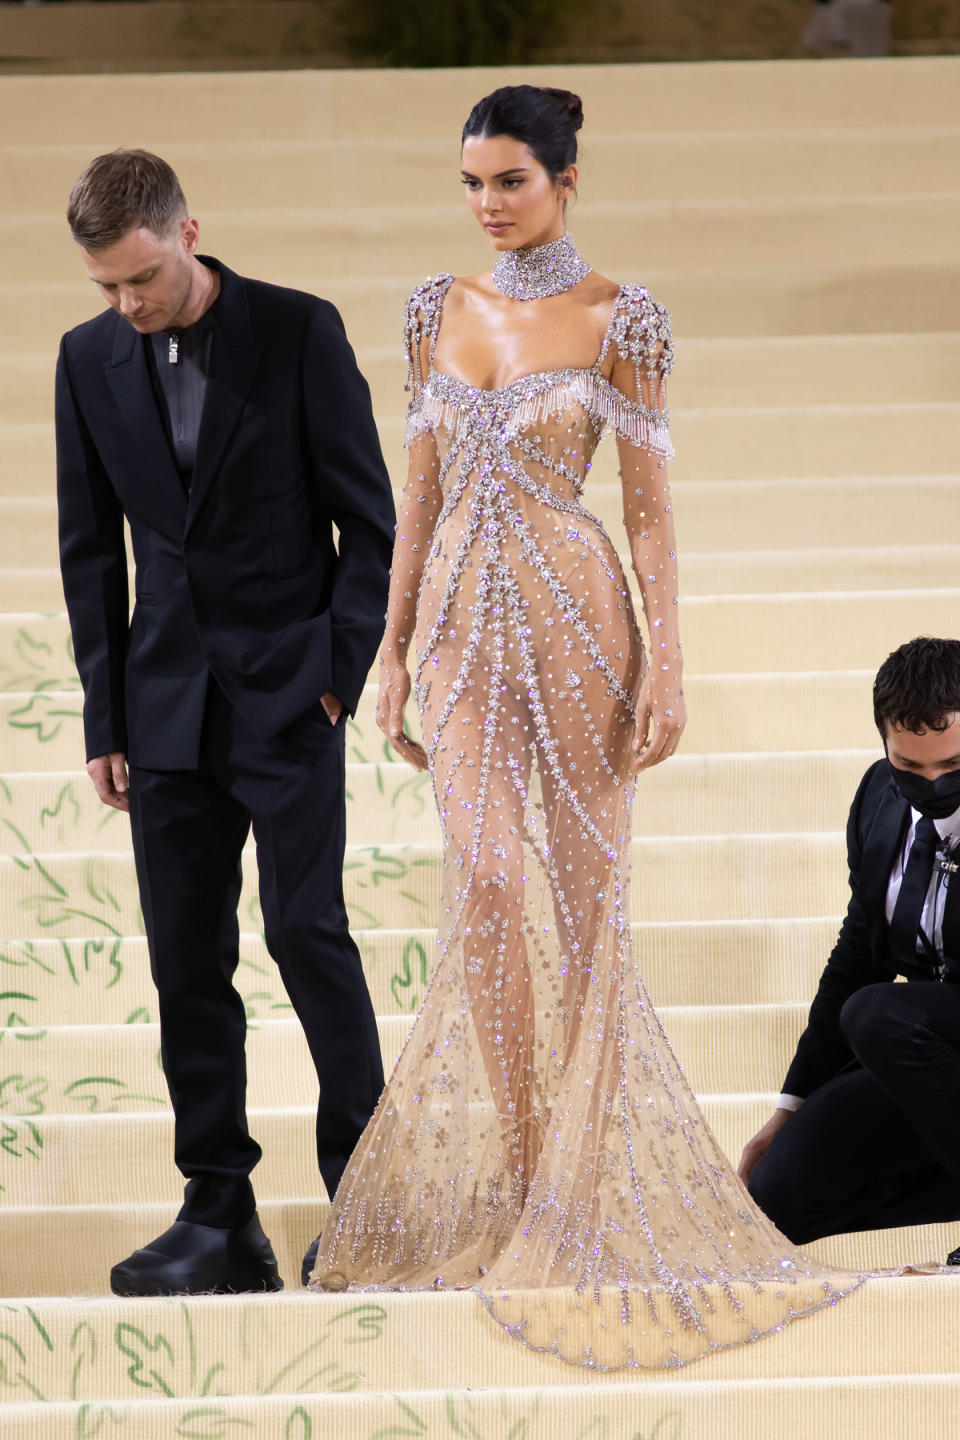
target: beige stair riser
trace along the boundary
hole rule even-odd
[[[890,405],[898,408],[912,403],[955,402],[960,371],[960,333],[945,332],[913,335],[765,337],[741,337],[723,340],[676,337],[676,367],[669,384],[670,410],[679,424],[687,411],[700,407],[722,409],[798,406]],[[375,414],[385,418],[403,409],[407,398],[401,391],[406,378],[402,351],[395,341],[386,348],[357,345],[358,361],[370,384]],[[14,354],[5,365],[0,360],[0,376],[8,369],[11,390],[31,384],[39,391],[48,380],[49,362],[31,357],[28,367]],[[11,402],[10,419],[17,420],[18,412]]]
[[[40,1034],[26,1030],[0,1030],[0,1088],[8,1117],[39,1117],[45,1114],[129,1113],[169,1108],[160,1062],[159,1025],[131,1025],[107,1027],[59,1026]],[[709,1007],[690,1005],[661,1008],[659,1016],[690,1083],[698,1093],[777,1091],[806,1023],[807,1006],[755,1006]],[[252,1109],[309,1106],[317,1097],[316,1075],[301,1028],[295,1019],[258,1021],[248,1030],[248,1104]],[[379,1031],[385,1074],[390,1074],[413,1026],[410,1015],[380,1018]],[[2,1072],[10,1063],[18,1066],[11,1083]]]
[[[835,61],[812,74],[809,60],[762,65],[740,62],[652,65],[505,66],[472,68],[467,87],[461,70],[432,71],[426,84],[421,71],[398,71],[389,77],[390,130],[393,135],[431,140],[451,127],[456,138],[470,104],[493,87],[513,82],[577,87],[595,133],[635,131],[653,136],[664,127],[663,118],[681,114],[690,130],[765,128],[806,130],[838,125],[856,130],[890,124],[891,84],[897,86],[897,121],[906,127],[956,124],[957,62],[939,57],[899,61]],[[0,111],[0,135],[28,136],[36,144],[63,144],[65,115],[71,116],[74,143],[115,144],[116,117],[136,113],[139,133],[192,142],[200,132],[210,143],[298,138],[381,138],[384,128],[383,78],[375,70],[205,75],[201,87],[191,75],[111,75],[108,87],[101,76],[11,77],[5,83]]]
[[[956,475],[834,479],[784,480],[774,483],[737,482],[673,483],[673,494],[681,559],[681,587],[686,594],[684,555],[690,552],[724,558],[738,553],[779,550],[792,538],[798,548],[837,550],[835,569],[843,573],[843,552],[853,540],[858,546],[921,547],[934,537],[956,535],[960,481]],[[55,503],[50,499],[0,499],[0,566],[35,565],[55,569],[58,564]],[[584,497],[587,508],[600,519],[618,547],[625,548],[621,485],[591,478]],[[830,553],[820,563],[826,567],[824,590],[831,589]],[[23,613],[24,599],[12,608]],[[763,593],[763,586],[748,593]]]
[[[960,574],[960,545],[901,546],[897,547],[816,549],[804,551],[745,551],[716,554],[685,552],[682,561],[683,591],[686,596],[701,595],[837,590],[913,589],[928,586],[939,588],[951,586]],[[59,569],[47,568],[0,570],[0,613],[20,609],[47,613],[64,609],[64,599]]]
[[[685,661],[689,675],[785,673],[821,670],[874,670],[893,645],[920,633],[952,635],[960,623],[960,589],[934,590],[824,593],[766,596],[689,597],[682,606]],[[66,616],[0,615],[0,693],[30,695],[40,688],[69,691],[76,687]],[[28,714],[19,718],[29,726]]]
[[[700,764],[701,758],[766,751],[815,752],[859,750],[876,754],[878,739],[872,716],[873,669],[824,670],[705,674],[693,673],[688,661],[684,682],[688,719],[677,758]],[[350,722],[348,760],[359,762],[395,763],[396,756],[375,724],[376,685],[368,683],[355,720]],[[676,768],[661,766],[647,772],[640,784],[638,806],[643,807],[650,795],[658,795],[660,786],[671,787]],[[65,721],[63,746],[48,753],[62,756],[64,770],[77,755]],[[36,769],[41,769],[40,746],[31,739],[27,753]],[[420,734],[415,708],[410,706],[406,721],[411,733]],[[644,829],[646,812],[640,807],[637,823]],[[15,701],[15,709],[30,701],[27,697]],[[52,709],[62,702],[56,696],[49,703]],[[33,703],[41,710],[48,702],[37,700]],[[770,828],[766,822],[756,828]]]
[[[837,935],[839,917],[789,917],[783,920],[635,922],[632,928],[638,966],[656,1005],[808,1004]],[[0,941],[0,986],[4,995],[0,1017],[4,1025],[36,1030],[57,1026],[138,1024],[157,1020],[157,1007],[144,937],[22,939]],[[364,970],[378,1016],[411,1015],[422,1001],[435,954],[436,930],[353,930],[363,958]],[[252,1023],[291,1015],[290,1003],[261,936],[247,932],[240,937],[240,963],[235,982]],[[14,1068],[8,1054],[4,1067]]]
[[[685,688],[689,717],[679,758],[777,750],[871,749],[876,743],[870,700],[873,671],[698,676],[687,673]],[[84,755],[79,688],[65,692],[44,690],[0,696],[0,732],[3,736],[3,757],[9,772],[68,772],[75,780]],[[347,756],[350,763],[389,765],[415,783],[374,723],[375,689],[369,685],[355,719],[348,722]],[[657,780],[644,783],[640,798],[658,793],[649,787],[671,783],[661,777],[675,773],[672,768],[652,772]],[[731,818],[716,816],[706,821],[708,827],[741,828]],[[420,733],[414,706],[406,716],[409,730]],[[685,828],[682,811],[672,818],[672,829]],[[765,829],[776,823],[765,819],[752,828]]]
[[[921,194],[960,188],[957,160],[960,132],[956,126],[883,129],[879,124],[868,131],[832,129],[802,131],[664,132],[657,135],[657,195],[665,200],[793,197],[800,195]],[[412,185],[424,197],[453,200],[459,193],[460,179],[456,136],[326,140],[222,141],[214,148],[204,141],[166,141],[162,132],[142,139],[143,146],[162,154],[176,169],[193,208],[202,214],[235,205],[239,192],[248,206],[264,209],[286,208],[297,197],[304,207],[409,205]],[[90,143],[47,145],[12,143],[0,145],[0,176],[6,213],[51,213],[61,218],[70,189],[94,153]],[[650,173],[635,161],[647,153],[648,133],[602,134],[591,124],[582,137],[580,204],[600,199],[628,202],[649,198]]]
[[[835,668],[877,668],[895,646],[920,634],[960,637],[960,591],[866,592],[767,597],[690,597],[683,614],[685,662],[693,674],[707,672],[713,657],[722,656],[725,668],[738,672],[761,672],[778,668],[812,670],[825,661]]]
[[[0,1155],[4,1206],[107,1205],[176,1202],[183,1192],[183,1180],[173,1164],[173,1116],[158,1106],[155,1114],[136,1109],[126,1114],[50,1116],[4,1120],[6,1143]],[[263,1157],[252,1177],[258,1197],[322,1201],[325,1193],[316,1167],[314,1106],[295,1108],[286,1102],[282,1109],[248,1109],[250,1132],[263,1148]],[[775,1089],[765,1094],[699,1097],[703,1115],[729,1159],[737,1163],[745,1143],[771,1115],[776,1099]]]
[[[831,264],[838,254],[868,252],[873,264],[953,264],[956,259],[955,235],[960,211],[960,195],[924,195],[782,200],[618,203],[595,201],[577,210],[577,244],[598,270],[614,275],[636,264],[638,243],[649,267],[738,267],[747,249],[759,265]],[[489,246],[462,204],[439,204],[432,195],[427,203],[340,212],[334,208],[276,210],[269,226],[237,196],[232,209],[204,213],[204,243],[211,253],[229,256],[232,267],[246,274],[265,276],[294,271],[358,277],[392,271],[473,273],[488,263]],[[56,216],[0,215],[0,248],[21,252],[20,265],[24,281],[71,282],[78,259],[63,220]]]
[[[744,409],[699,409],[673,414],[672,431],[677,454],[669,469],[672,483],[793,480],[800,475],[839,481],[869,475],[901,478],[908,462],[915,473],[950,476],[956,473],[956,437],[960,420],[960,404],[904,404],[900,406],[797,406]],[[16,473],[37,477],[26,486],[26,495],[47,498],[52,507],[54,491],[49,432],[41,434],[40,423],[49,417],[50,404],[48,399],[39,402],[27,439],[31,447],[35,436],[41,447]],[[407,474],[403,420],[399,417],[378,421],[381,444],[394,489],[401,489]],[[43,531],[40,550],[14,551],[7,525],[0,557],[6,563],[21,565],[56,565],[57,559],[55,526]],[[589,497],[599,483],[616,484],[619,467],[616,445],[609,440],[598,449],[586,492]],[[736,548],[783,546],[783,534],[767,539],[738,541]],[[857,529],[833,531],[835,544],[863,544]],[[932,532],[921,533],[916,527],[914,544],[929,541]],[[889,523],[881,532],[882,543],[894,542]],[[751,516],[743,517],[748,538],[751,532]],[[16,450],[23,432],[10,435]]]
[[[839,830],[845,825],[849,803],[864,771],[880,752],[874,751],[713,756],[678,753],[669,765],[654,767],[639,780],[635,829],[649,838],[669,835],[758,833]],[[75,851],[128,851],[131,845],[127,817],[101,803],[88,779],[69,772],[40,772],[0,775],[0,853],[22,854],[25,841],[35,853]],[[441,843],[441,830],[429,775],[398,764],[347,764],[348,839],[355,845],[378,843]]]
[[[685,596],[806,591],[947,588],[955,584],[960,572],[960,544],[922,546],[838,547],[834,550],[821,549],[731,552],[725,555],[686,552],[682,558],[682,586]]]
[[[560,1375],[532,1393],[529,1384],[506,1391],[498,1382],[445,1390],[398,1388],[369,1395],[300,1393],[196,1399],[124,1399],[101,1403],[13,1404],[0,1413],[0,1436],[26,1440],[70,1440],[102,1417],[137,1434],[138,1440],[167,1440],[172,1434],[227,1434],[226,1426],[251,1426],[264,1438],[293,1434],[293,1426],[303,1435],[349,1435],[352,1440],[381,1440],[387,1436],[419,1433],[440,1440],[456,1440],[465,1434],[507,1433],[477,1428],[506,1424],[529,1440],[553,1440],[558,1435],[588,1435],[601,1417],[609,1435],[709,1434],[712,1440],[767,1440],[772,1409],[789,1433],[799,1433],[815,1412],[821,1440],[844,1440],[862,1424],[871,1427],[863,1434],[880,1434],[893,1404],[909,1407],[910,1426],[900,1432],[911,1439],[936,1432],[938,1419],[956,1407],[960,1386],[949,1373],[864,1377],[767,1380],[750,1387],[713,1378],[703,1381],[701,1367],[696,1365],[679,1378],[652,1388],[646,1375],[632,1381],[607,1376],[601,1389],[587,1390],[578,1380]],[[815,1335],[820,1344],[830,1344],[826,1320],[820,1320]],[[906,1324],[919,1302],[916,1288],[906,1309]],[[278,1324],[288,1319],[282,1302],[274,1302]],[[302,1322],[290,1326],[312,1337],[316,1330]],[[654,1428],[638,1432],[636,1423]],[[332,1390],[349,1388],[340,1381]]]
[[[679,421],[688,409],[812,405],[892,405],[956,401],[960,369],[960,332],[905,335],[790,337],[780,338],[746,337],[724,340],[678,339],[678,365],[670,384],[670,408]],[[39,425],[50,418],[51,354],[35,344],[28,352],[17,346],[0,351],[0,424],[18,425],[33,418]],[[395,339],[388,347],[356,343],[358,362],[371,387],[374,410],[379,417],[390,417],[405,408],[405,368],[401,349]]]
[[[441,1392],[400,1390],[371,1397],[299,1395],[196,1401],[135,1401],[102,1406],[112,1426],[127,1425],[142,1440],[166,1440],[184,1426],[255,1426],[260,1437],[282,1436],[294,1425],[310,1435],[349,1435],[352,1440],[380,1440],[386,1436],[421,1433],[435,1440],[457,1440],[465,1434],[505,1433],[491,1428],[503,1424],[521,1427],[525,1440],[556,1440],[556,1436],[588,1435],[601,1418],[610,1435],[709,1435],[711,1440],[766,1440],[773,1409],[782,1434],[801,1433],[815,1413],[819,1440],[846,1440],[852,1433],[881,1434],[894,1404],[910,1410],[910,1440],[935,1433],[941,1417],[955,1410],[960,1398],[960,1382],[950,1375],[896,1376],[886,1378],[816,1379],[816,1391],[807,1380],[769,1382],[752,1389],[713,1380],[676,1380],[667,1389],[643,1390],[644,1380],[590,1392],[560,1388],[559,1380],[532,1396],[527,1388],[505,1391],[497,1385]],[[6,1440],[75,1440],[78,1425],[98,1419],[98,1408],[78,1404],[15,1406],[0,1414],[0,1437]],[[818,1339],[829,1345],[829,1331],[818,1328]],[[691,1377],[704,1373],[695,1365]]]
[[[846,903],[843,835],[829,834],[634,839],[632,849],[631,918],[665,922],[679,914],[691,920],[773,918],[841,913]],[[80,933],[106,936],[142,933],[132,854],[94,854],[0,857],[0,940],[45,931],[56,938]],[[344,879],[347,910],[356,928],[420,928],[434,924],[439,913],[441,861],[439,846],[348,846]],[[254,855],[245,852],[243,863],[245,880],[240,905],[240,922],[243,930],[261,927]]]
[[[948,332],[960,330],[960,288],[957,264],[883,265],[864,255],[861,265],[842,265],[840,256],[818,265],[731,267],[719,286],[712,267],[661,268],[631,263],[616,274],[619,281],[646,284],[670,309],[676,337],[685,349],[692,338],[864,334],[875,332]],[[340,308],[351,340],[355,347],[378,346],[399,349],[400,323],[406,298],[426,276],[425,261],[418,260],[407,273],[397,273],[389,262],[379,273],[358,279],[325,275],[313,268],[293,272],[273,264],[263,277],[326,297]],[[11,284],[0,279],[0,303],[4,316],[2,350],[45,353],[53,359],[63,331],[92,317],[102,306],[79,268],[68,281]],[[221,258],[232,266],[234,257],[225,251]]]
[[[788,1418],[777,1397],[787,1385],[758,1385],[752,1346],[734,1348],[684,1370],[615,1375],[571,1366],[508,1341],[471,1293],[322,1296],[292,1292],[280,1297],[204,1297],[185,1301],[45,1300],[10,1307],[4,1327],[25,1358],[24,1372],[42,1381],[49,1401],[68,1400],[79,1347],[97,1401],[164,1399],[160,1381],[181,1400],[199,1395],[205,1380],[216,1379],[216,1392],[208,1404],[216,1414],[219,1394],[281,1393],[280,1377],[287,1379],[292,1411],[304,1390],[303,1406],[316,1405],[316,1392],[369,1391],[374,1414],[370,1428],[299,1429],[300,1435],[349,1435],[352,1440],[385,1440],[383,1392],[421,1390],[448,1396],[447,1415],[457,1426],[421,1432],[451,1440],[454,1434],[503,1435],[502,1423],[533,1440],[548,1440],[564,1431],[532,1429],[542,1392],[563,1394],[567,1411],[547,1412],[552,1427],[565,1412],[590,1429],[609,1387],[617,1398],[610,1435],[717,1435],[711,1416],[751,1391],[763,1402],[745,1411],[750,1429],[724,1429],[723,1440],[774,1437],[763,1417]],[[854,1434],[863,1375],[889,1373],[890,1338],[897,1337],[896,1370],[886,1391],[887,1414],[897,1399],[897,1379],[916,1375],[917,1414],[930,1419],[933,1429],[901,1431],[914,1440],[922,1433],[937,1435],[935,1407],[924,1407],[924,1394],[952,1403],[953,1368],[949,1332],[955,1282],[948,1278],[875,1281],[835,1313],[832,1306],[785,1329],[763,1367],[763,1379],[811,1379],[807,1401],[824,1417],[816,1432],[831,1440]],[[854,1356],[858,1367],[852,1408],[842,1411],[843,1429],[831,1426],[838,1402],[837,1387],[827,1387],[822,1407],[815,1402],[822,1376],[849,1377]],[[700,1399],[690,1431],[660,1424],[688,1396]],[[488,1394],[491,1404],[479,1409],[454,1393],[462,1385]],[[410,1429],[411,1413],[398,1408],[388,1418]],[[508,1386],[525,1387],[511,1415]],[[281,1437],[285,1431],[257,1427],[257,1435]],[[108,1418],[95,1402],[86,1419]],[[360,1395],[353,1415],[368,1413]],[[475,1422],[487,1417],[491,1425],[481,1432]],[[139,1432],[154,1440],[163,1430]]]
[[[31,1296],[37,1292],[37,1254],[43,1254],[48,1293],[63,1296],[106,1296],[109,1292],[109,1276],[112,1265],[167,1228],[176,1214],[176,1202],[165,1204],[28,1208],[0,1206],[0,1251],[3,1255],[4,1294],[8,1297]],[[833,1237],[805,1246],[806,1252],[827,1263],[857,1269],[894,1268],[910,1257],[942,1260],[955,1245],[956,1225],[941,1224]],[[259,1199],[259,1216],[276,1254],[279,1270],[289,1291],[298,1290],[302,1255],[325,1222],[327,1202]],[[0,1437],[9,1405],[0,1406]],[[70,1244],[63,1244],[65,1226],[69,1229]]]
[[[744,393],[741,408],[703,408],[671,413],[671,430],[676,456],[670,465],[671,483],[790,480],[804,476],[838,480],[867,475],[902,477],[906,471],[936,475],[955,475],[960,412],[959,404],[839,405],[764,407],[750,408],[750,397]],[[404,421],[380,417],[377,421],[382,447],[395,488],[402,485],[407,472],[403,453]],[[616,483],[619,466],[616,445],[606,441],[597,452],[586,493],[599,482]],[[834,531],[835,543],[861,543],[858,531]],[[744,519],[749,530],[749,514]]]

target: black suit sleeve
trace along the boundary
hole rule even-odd
[[[892,966],[880,964],[873,952],[861,898],[861,863],[866,822],[864,800],[875,779],[875,767],[871,767],[861,782],[851,807],[847,828],[850,897],[847,911],[834,948],[823,972],[809,1015],[807,1026],[801,1037],[783,1085],[783,1093],[805,1097],[832,1078],[854,1058],[843,1036],[839,1021],[840,1012],[848,997],[866,985],[895,979],[896,971]]]
[[[355,711],[383,634],[395,529],[395,508],[373,415],[368,385],[359,369],[337,310],[327,302],[319,302],[310,320],[303,371],[305,389],[304,404],[314,476],[314,511],[338,529],[338,552],[330,605],[332,628],[331,690],[351,712]]]
[[[87,760],[114,752],[126,753],[127,745],[124,705],[124,672],[129,624],[129,603],[122,509],[78,408],[71,377],[67,335],[61,343],[55,382],[55,407],[60,558],[62,578],[77,665],[84,692],[84,726]]]

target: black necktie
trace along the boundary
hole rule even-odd
[[[923,816],[918,822],[890,925],[890,948],[895,959],[916,965],[917,961],[917,942],[924,904],[929,890],[934,857],[940,839],[933,820]]]

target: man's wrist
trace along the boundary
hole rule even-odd
[[[786,1093],[782,1093],[777,1099],[776,1109],[793,1112],[799,1109],[804,1103],[804,1097],[800,1097]]]

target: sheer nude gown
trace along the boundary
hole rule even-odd
[[[706,1125],[637,972],[630,931],[629,866],[634,781],[628,773],[637,692],[647,664],[623,569],[611,540],[583,502],[591,461],[604,429],[616,433],[623,484],[624,516],[654,647],[677,591],[664,463],[670,452],[664,381],[672,362],[669,318],[643,287],[621,286],[595,365],[530,374],[496,390],[480,390],[434,367],[433,353],[450,275],[415,290],[407,310],[406,342],[410,368],[409,475],[402,501],[394,566],[423,581],[404,595],[408,641],[416,618],[415,690],[442,828],[444,873],[438,943],[430,987],[393,1076],[344,1176],[324,1228],[312,1284],[327,1289],[475,1289],[491,1313],[515,1338],[579,1364],[603,1368],[678,1366],[710,1351],[756,1339],[856,1288],[863,1278],[807,1261],[757,1210]]]

